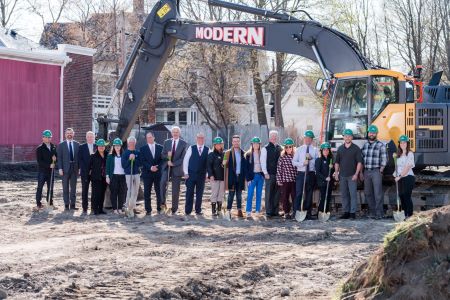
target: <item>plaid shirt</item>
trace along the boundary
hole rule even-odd
[[[277,170],[276,179],[277,183],[282,183],[295,182],[296,180],[296,176],[297,172],[296,168],[292,163],[293,156],[291,155],[285,154],[284,156],[280,156],[279,161],[278,159]]]
[[[387,163],[387,154],[385,145],[377,140],[371,143],[367,141],[362,148],[362,152],[364,163],[364,167],[367,169],[372,169],[376,168],[385,167]]]

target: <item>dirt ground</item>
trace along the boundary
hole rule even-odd
[[[0,288],[7,292],[9,299],[181,299],[275,299],[285,297],[291,299],[331,299],[339,286],[357,265],[372,255],[382,241],[383,235],[393,227],[393,220],[332,220],[326,223],[315,221],[306,221],[300,224],[294,221],[286,221],[280,218],[267,220],[263,217],[257,219],[228,221],[211,217],[209,201],[203,204],[205,215],[201,217],[155,215],[146,218],[142,213],[132,220],[110,214],[102,216],[81,216],[81,211],[73,213],[63,213],[62,190],[59,179],[55,184],[55,203],[59,209],[50,214],[45,212],[33,212],[36,183],[32,178],[18,181],[0,181],[0,226],[2,230],[0,252]],[[82,187],[78,184],[78,199]],[[138,210],[144,210],[141,203]]]

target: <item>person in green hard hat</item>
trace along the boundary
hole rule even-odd
[[[107,213],[103,210],[103,206],[107,184],[106,179],[106,168],[107,154],[105,150],[107,145],[104,139],[100,139],[96,141],[97,150],[91,157],[89,167],[89,172],[91,176],[92,184],[92,191],[91,210],[93,210],[94,215],[106,214]]]
[[[413,215],[413,203],[411,197],[415,182],[415,178],[414,174],[413,169],[415,165],[414,154],[410,148],[410,141],[409,137],[405,135],[401,135],[399,139],[397,155],[396,154],[397,164],[396,169],[394,175],[395,179],[398,183],[399,192],[399,196],[401,201],[401,205],[405,213],[405,217],[408,218]]]
[[[331,152],[331,145],[327,142],[323,142],[320,147],[320,157],[316,159],[315,163],[315,167],[317,180],[317,184],[320,191],[320,195],[319,212],[324,212],[324,206],[326,198],[327,200],[326,212],[330,212],[330,208],[332,188],[334,183],[333,177],[331,176],[334,172],[334,167],[332,164],[333,160],[333,156]],[[328,186],[328,195],[327,192],[327,184]],[[331,164],[331,170],[329,169]]]
[[[261,210],[262,191],[264,183],[264,174],[261,167],[261,139],[255,136],[251,140],[251,146],[249,150],[244,154],[245,160],[244,159],[245,166],[245,174],[247,182],[248,188],[246,207],[246,217],[250,218],[251,216],[253,200],[253,196],[256,189],[255,204],[255,214],[258,218]]]
[[[384,215],[383,205],[384,203],[384,198],[382,182],[382,175],[387,162],[387,153],[385,144],[377,139],[378,129],[376,125],[370,125],[368,129],[368,139],[362,148],[362,152],[364,167],[364,171],[361,177],[364,179],[364,191],[365,197],[369,210],[369,218],[381,219]]]
[[[117,138],[113,140],[110,154],[107,156],[106,169],[106,181],[109,185],[110,191],[110,199],[114,214],[120,214],[120,212],[123,208],[125,201],[127,192],[127,188],[125,176],[125,171],[122,166],[121,157],[123,153],[122,142],[121,138]]]
[[[217,216],[221,212],[222,208],[222,202],[224,198],[225,192],[225,177],[223,164],[222,164],[224,156],[224,143],[222,137],[217,137],[213,139],[213,150],[208,154],[207,165],[207,171],[211,186],[211,197],[210,199],[211,203],[212,215]]]
[[[284,213],[284,219],[290,219],[294,216],[291,212],[292,204],[294,203],[296,195],[296,187],[295,189],[297,171],[296,167],[292,164],[292,160],[294,156],[295,150],[295,144],[292,138],[287,138],[284,142],[284,146],[277,164],[276,178],[277,184],[280,189],[280,199]],[[291,198],[291,202],[289,201],[289,197]]]
[[[51,174],[55,166],[57,156],[57,152],[56,147],[51,141],[52,137],[52,132],[49,130],[44,130],[42,134],[42,144],[36,148],[36,159],[38,166],[38,183],[36,193],[36,201],[37,209],[42,209],[42,202],[41,204],[42,197],[42,192],[45,183],[47,186],[47,201],[50,206],[53,206],[53,200],[51,196],[50,189],[51,183],[52,178]]]
[[[344,219],[356,219],[357,201],[357,182],[360,171],[361,172],[363,160],[361,150],[357,145],[352,142],[353,138],[353,133],[351,129],[345,129],[343,133],[344,139],[344,144],[338,147],[336,155],[334,176],[335,180],[339,181],[340,190],[343,209],[343,215],[339,218]]]
[[[313,220],[312,213],[313,192],[316,185],[315,165],[315,161],[319,156],[317,148],[312,145],[312,142],[315,137],[312,130],[306,130],[304,134],[304,144],[296,150],[293,160],[293,165],[296,166],[298,171],[296,179],[296,197],[294,205],[294,214],[298,211],[302,210],[307,211],[306,220]],[[303,207],[301,207],[302,197],[306,197],[303,201]],[[305,190],[305,195],[303,195],[303,185],[305,185],[304,192]]]

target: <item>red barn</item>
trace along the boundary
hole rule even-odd
[[[63,129],[69,127],[73,127],[76,133],[76,137],[79,141],[83,141],[85,132],[92,129],[92,68],[93,64],[92,55],[96,52],[93,49],[69,45],[59,45],[57,50],[38,50],[28,51],[4,47],[0,47],[0,107],[2,115],[0,119],[0,161],[5,162],[31,161],[35,159],[34,149],[41,141],[42,130],[49,129],[53,132],[53,143],[59,143],[63,138]]]

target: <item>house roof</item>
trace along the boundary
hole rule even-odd
[[[45,48],[36,43],[29,39],[19,34],[14,30],[5,28],[0,26],[0,47],[10,48],[14,49],[23,50],[29,50],[27,51],[38,49],[43,50]]]
[[[156,107],[157,109],[161,109],[174,108],[172,109],[179,108],[190,108],[194,105],[194,101],[190,98],[181,98],[163,97],[159,97],[157,98]]]

